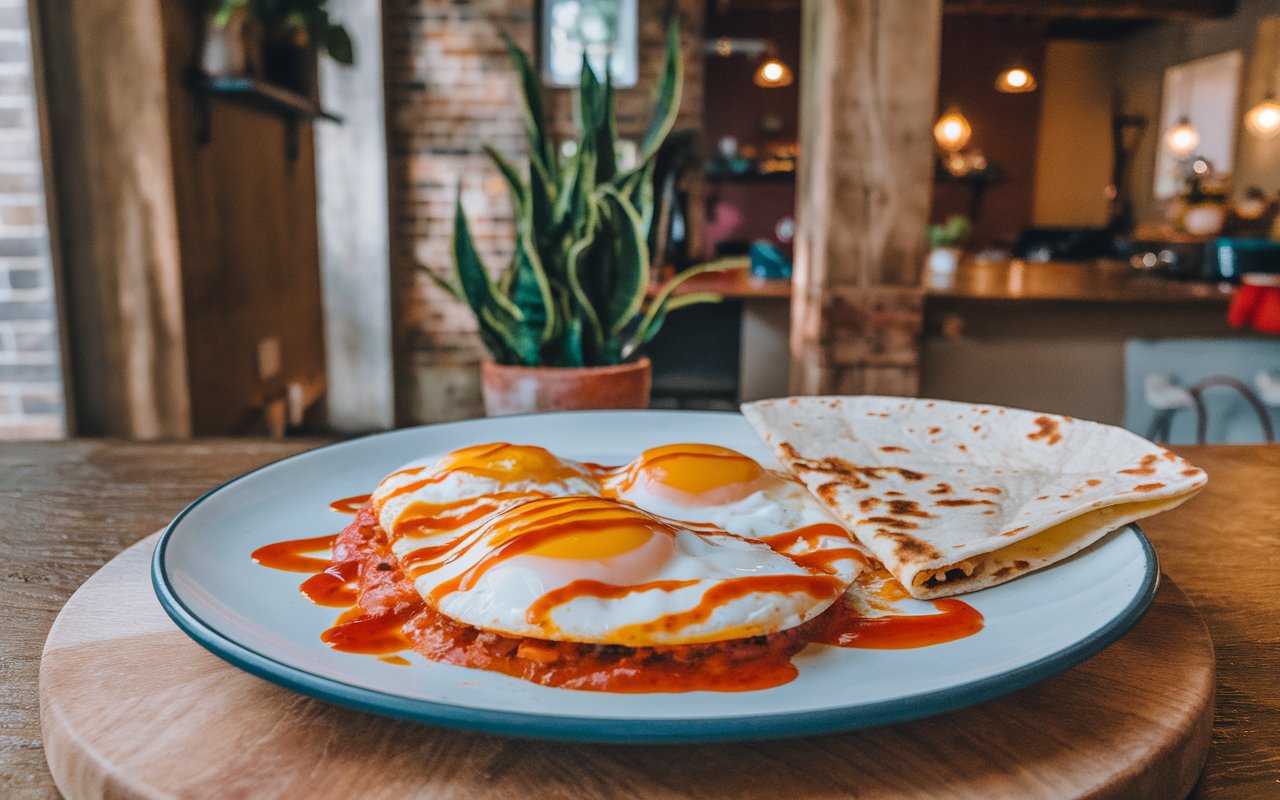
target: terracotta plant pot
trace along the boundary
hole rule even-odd
[[[482,389],[486,413],[490,416],[549,411],[603,409],[639,409],[648,407],[651,378],[650,362],[646,357],[637,361],[613,366],[570,368],[513,366],[484,361],[481,367]]]

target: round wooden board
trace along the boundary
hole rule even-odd
[[[716,745],[571,745],[465,733],[377,717],[314,700],[253,677],[208,653],[174,626],[157,603],[148,576],[155,535],[123,552],[85,583],[62,609],[47,638],[40,675],[43,738],[52,776],[66,797],[342,797],[537,798],[854,796],[861,798],[1185,797],[1204,764],[1213,717],[1214,655],[1206,626],[1187,597],[1166,577],[1148,615],[1127,636],[1080,667],[1004,698],[930,719],[882,728],[797,740]]]

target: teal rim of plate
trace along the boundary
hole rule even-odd
[[[842,732],[910,721],[950,712],[1002,696],[1042,681],[1088,660],[1127,633],[1148,610],[1159,586],[1158,555],[1139,527],[1130,523],[1110,535],[1129,529],[1138,539],[1145,563],[1142,581],[1130,603],[1108,623],[1072,645],[1027,664],[995,675],[939,690],[879,702],[810,711],[722,717],[646,719],[599,718],[486,710],[404,697],[368,689],[311,673],[245,646],[223,634],[190,610],[176,594],[163,565],[167,546],[183,519],[195,508],[225,488],[279,464],[369,439],[441,426],[433,425],[381,433],[304,451],[258,467],[206,492],[181,511],[163,531],[152,557],[151,574],[153,588],[162,607],[179,628],[208,651],[236,667],[287,689],[341,706],[398,719],[461,730],[521,738],[588,743],[627,744],[706,743],[792,738]],[[685,413],[738,416],[730,412],[676,412]]]

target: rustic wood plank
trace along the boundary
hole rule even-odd
[[[320,60],[320,104],[345,118],[342,125],[316,125],[315,131],[320,248],[328,386],[328,418],[331,429],[343,433],[388,429],[394,424],[388,193],[382,45],[382,4],[348,0],[339,0],[330,6],[334,17],[341,20],[353,38],[357,59],[355,66],[342,66],[329,59]]]
[[[0,586],[0,602],[6,609],[6,633],[0,645],[0,796],[23,798],[58,797],[44,762],[38,722],[36,682],[40,651],[53,617],[75,588],[124,547],[159,527],[196,495],[241,472],[309,446],[308,442],[208,441],[180,444],[149,444],[81,440],[69,442],[8,444],[0,449],[0,556],[7,568]],[[1202,781],[1192,797],[1270,798],[1280,775],[1273,750],[1280,737],[1280,632],[1274,608],[1275,531],[1280,529],[1280,496],[1258,488],[1280,485],[1280,447],[1256,446],[1178,447],[1179,452],[1208,471],[1211,481],[1202,494],[1178,510],[1143,523],[1165,570],[1195,602],[1213,637],[1218,654],[1217,701],[1213,740]],[[774,762],[770,745],[751,748],[726,747],[709,751],[716,771],[737,763],[746,771],[737,786],[748,794],[753,781]],[[485,763],[495,779],[505,775],[521,744],[466,736],[444,752],[448,758],[482,747],[495,759]],[[592,761],[627,764],[642,756],[641,751],[600,749],[590,750]],[[818,755],[811,767],[819,777],[832,775],[830,749],[815,738]],[[853,793],[862,786],[832,783],[825,790]],[[604,777],[590,779],[591,785],[611,786]]]
[[[142,438],[179,437],[191,434],[177,215],[167,104],[165,36],[158,3],[139,0],[92,3],[50,0],[33,4],[42,41],[37,51],[41,54],[53,192],[56,200],[54,231],[63,298],[74,428],[85,435],[113,434]]]
[[[851,363],[835,374],[825,364],[833,359],[824,346],[833,323],[826,312],[826,296],[836,287],[916,286],[923,258],[932,173],[931,127],[936,95],[941,11],[940,0],[912,3],[883,0],[806,0],[804,5],[800,140],[802,155],[798,179],[796,255],[792,315],[792,392],[803,393],[834,391],[839,386],[871,386],[910,393],[917,380],[910,372],[849,376],[863,367]]]

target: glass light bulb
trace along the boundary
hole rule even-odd
[[[754,74],[754,83],[759,86],[767,88],[773,88],[787,86],[793,82],[793,76],[790,69],[781,61],[775,58],[769,58],[761,63]]]
[[[1027,93],[1035,90],[1037,86],[1034,76],[1024,68],[1018,67],[1012,67],[1001,73],[997,78],[995,84],[997,90],[1006,93]]]
[[[1165,145],[1174,155],[1180,158],[1185,158],[1191,155],[1200,142],[1200,134],[1190,123],[1188,118],[1183,117],[1178,123],[1166,131],[1164,138]]]
[[[1245,117],[1246,128],[1256,137],[1266,140],[1273,138],[1280,130],[1280,105],[1272,97],[1268,97],[1248,111]]]
[[[969,141],[972,131],[969,123],[962,113],[955,109],[951,109],[938,120],[933,129],[935,140],[941,149],[948,152],[956,152],[963,148]]]

